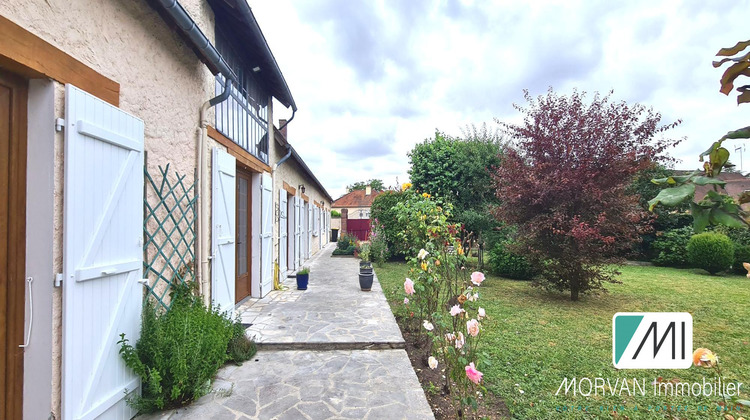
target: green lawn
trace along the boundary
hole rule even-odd
[[[679,418],[722,418],[717,410],[718,398],[678,397],[667,400],[662,396],[654,396],[650,381],[660,376],[667,380],[675,378],[689,383],[713,380],[712,371],[695,367],[685,370],[616,370],[612,364],[612,316],[618,312],[691,312],[694,322],[694,348],[706,347],[718,353],[725,378],[742,382],[742,397],[750,400],[750,278],[732,275],[712,277],[695,270],[629,266],[622,268],[621,284],[607,285],[609,292],[584,297],[578,302],[571,302],[567,295],[552,293],[532,287],[530,283],[489,276],[480,289],[481,303],[490,318],[484,328],[485,348],[491,357],[492,365],[484,370],[487,388],[504,400],[515,417],[524,419],[569,418],[612,418],[611,407],[624,405],[623,415],[629,418],[668,418],[664,411],[656,411],[655,407],[665,405],[684,406],[687,411],[672,413]],[[564,377],[611,378],[613,383],[617,378],[647,379],[647,395],[591,397],[555,395]],[[375,269],[393,309],[403,307],[403,282],[408,268],[405,264],[389,263]],[[574,407],[572,411],[559,412],[566,407]],[[577,406],[588,407],[586,412],[578,410]]]

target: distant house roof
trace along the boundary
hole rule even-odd
[[[726,193],[733,198],[737,199],[742,192],[746,190],[750,190],[750,179],[737,172],[726,172],[719,174],[718,178],[726,182],[725,189]],[[702,186],[696,186],[695,198],[698,202],[705,197],[708,192],[713,188],[709,185]],[[747,205],[743,205],[744,208]]]
[[[374,191],[369,195],[367,195],[365,190],[353,190],[333,202],[332,207],[335,208],[351,208],[358,207],[367,208],[371,207],[374,198],[382,192],[380,191]]]

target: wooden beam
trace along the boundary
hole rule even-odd
[[[305,203],[309,202],[309,197],[307,195],[303,194],[301,194],[301,197]]]
[[[29,78],[40,78],[45,77],[53,79],[63,84],[70,83],[115,106],[119,106],[120,84],[104,76],[66,53],[4,17],[0,15],[0,33],[2,37],[0,44],[0,66]]]
[[[296,189],[288,184],[284,180],[283,185],[283,189],[287,191],[290,195],[295,196],[296,194]]]
[[[227,148],[228,153],[233,156],[250,171],[258,173],[266,172],[270,173],[272,168],[252,155],[247,151],[219,132],[212,126],[207,127],[208,136]]]

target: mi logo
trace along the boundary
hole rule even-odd
[[[686,369],[692,365],[693,326],[691,313],[684,313],[656,312],[652,313],[616,313],[613,318],[613,364],[618,369]]]

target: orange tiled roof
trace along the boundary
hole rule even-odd
[[[360,207],[367,208],[371,207],[373,201],[376,196],[382,192],[378,191],[374,191],[374,189],[370,195],[366,195],[366,190],[355,190],[344,195],[333,202],[332,207],[335,208],[345,208]]]

